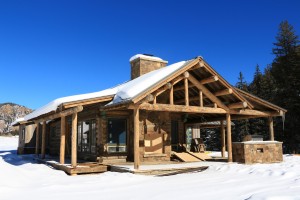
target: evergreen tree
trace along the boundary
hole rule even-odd
[[[274,102],[277,104],[288,110],[285,121],[284,138],[283,138],[286,149],[286,152],[300,152],[300,132],[299,134],[300,126],[300,63],[299,42],[298,37],[295,33],[294,28],[286,20],[280,24],[278,33],[276,37],[275,47],[273,48],[273,52],[276,57],[275,58],[272,64],[271,73],[274,78],[276,87]],[[283,132],[282,130],[278,130],[279,125],[275,130]]]
[[[255,95],[259,97],[262,97],[263,91],[262,92],[262,87],[263,77],[261,72],[260,69],[259,65],[256,65],[256,67],[253,80],[251,84],[249,86],[249,92],[250,92]]]
[[[249,130],[250,126],[249,121],[248,119],[244,120],[235,120],[234,123],[235,125],[233,129],[233,133],[232,138],[233,136],[233,141],[241,141],[245,135],[250,134]],[[236,83],[236,87],[240,89],[248,92],[248,87],[247,83],[244,79],[242,72],[240,72],[238,78],[238,82]]]

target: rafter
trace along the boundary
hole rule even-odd
[[[228,108],[232,109],[245,108],[247,107],[247,102],[236,102],[238,103],[233,103],[228,105],[227,104]]]
[[[230,94],[234,93],[232,92],[234,91],[230,88],[226,88],[228,89],[221,90],[214,93],[215,96],[222,96]]]
[[[200,83],[199,82],[197,79],[190,74],[188,79],[200,90],[213,102],[215,102],[219,107],[224,109],[227,110],[228,110],[228,107],[224,104],[212,93],[204,86]]]
[[[219,80],[218,76],[214,75],[214,76],[209,77],[201,80],[200,83],[202,84],[206,84],[217,81]]]

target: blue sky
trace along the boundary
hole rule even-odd
[[[284,20],[288,20],[294,27],[298,35],[300,35],[300,1],[296,0],[279,1],[275,0],[245,1],[195,1],[185,0],[121,1],[97,1],[87,0],[83,1],[27,0],[0,0],[0,65],[1,73],[0,102],[13,102],[35,109],[59,97],[98,91],[129,80],[130,76],[129,58],[138,53],[149,53],[167,60],[172,63],[193,58],[200,55],[226,79],[232,84],[236,83],[239,71],[242,71],[248,83],[252,80],[255,67],[258,63],[262,69],[273,61],[272,49],[279,23]]]

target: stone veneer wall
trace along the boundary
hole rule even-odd
[[[283,160],[282,146],[282,142],[272,141],[263,141],[261,142],[234,142],[232,145],[233,157],[233,161],[247,164],[260,163],[269,163],[282,162]]]

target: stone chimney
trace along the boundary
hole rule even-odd
[[[130,58],[131,72],[131,80],[132,80],[142,75],[152,71],[155,70],[159,69],[166,66],[168,62],[161,59],[162,58],[154,57],[153,55],[145,54],[138,54]]]

